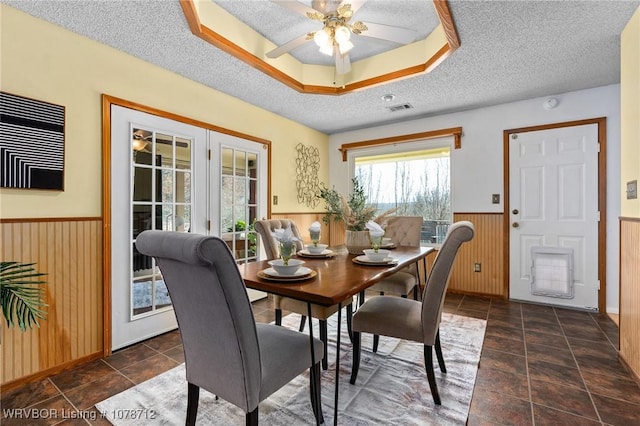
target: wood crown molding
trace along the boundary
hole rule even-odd
[[[232,55],[256,69],[279,81],[289,87],[299,92],[309,94],[340,95],[375,86],[411,76],[429,72],[442,62],[460,46],[460,42],[447,0],[432,0],[437,15],[444,31],[447,43],[423,63],[410,67],[356,82],[340,86],[308,85],[299,81],[272,65],[206,26],[200,21],[197,9],[194,3],[197,0],[180,0],[180,4],[189,26],[193,34],[227,53]]]
[[[388,145],[427,139],[432,139],[449,136],[454,136],[454,149],[460,149],[461,145],[462,127],[457,127],[453,128],[441,129],[416,133],[389,137],[372,140],[368,140],[344,144],[337,149],[342,153],[342,160],[347,162],[347,154],[349,150],[366,148],[370,147]]]

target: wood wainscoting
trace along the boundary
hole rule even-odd
[[[46,286],[47,319],[40,321],[40,327],[22,333],[18,327],[8,328],[4,320],[2,325],[1,364],[1,384],[4,391],[29,381],[55,373],[78,363],[102,356],[103,317],[102,312],[103,289],[102,282],[102,218],[52,218],[48,219],[0,219],[1,253],[2,261],[15,261],[29,263],[36,263],[35,268],[45,274]]]
[[[449,291],[470,294],[488,295],[508,298],[508,287],[505,279],[506,257],[504,253],[503,228],[503,213],[454,213],[454,222],[461,221],[469,221],[473,223],[476,231],[474,239],[462,245],[457,255],[453,269],[449,286]],[[481,272],[474,272],[474,263],[481,263]]]
[[[620,289],[619,298],[620,302],[619,315],[619,321],[620,355],[640,383],[640,261],[640,218],[620,218]]]
[[[506,259],[504,255],[503,228],[503,213],[454,213],[454,221],[468,220],[474,224],[476,231],[476,235],[472,241],[463,245],[458,253],[453,269],[448,291],[460,293],[503,297],[508,298],[508,287],[505,280]],[[270,216],[275,219],[289,218],[295,222],[304,240],[308,243],[308,226],[315,221],[322,221],[323,213],[281,213]],[[344,244],[345,229],[343,222],[331,222],[330,226],[323,223],[321,242],[334,247]],[[474,263],[481,263],[481,272],[474,272]],[[432,264],[435,254],[428,256],[428,265]]]

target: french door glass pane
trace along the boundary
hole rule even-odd
[[[223,148],[221,154],[221,173],[224,177],[224,175],[229,175],[233,174],[233,164],[234,156],[233,149]]]
[[[156,173],[157,179],[156,186],[159,190],[161,197],[158,201],[163,202],[170,202],[174,201],[173,198],[174,191],[173,182],[173,170],[163,169]]]
[[[244,205],[246,202],[246,180],[242,178],[236,178],[235,183],[234,204],[239,204]]]
[[[152,177],[153,169],[149,168],[138,167],[134,167],[134,174],[133,178],[134,182],[133,189],[133,202],[142,201],[152,201],[153,188],[153,184]]]
[[[132,233],[131,318],[142,315],[147,316],[159,309],[170,307],[171,303],[166,287],[153,258],[140,254],[135,247],[135,240],[142,231],[150,229],[189,232],[191,227],[192,197],[192,171],[191,167],[192,141],[178,136],[147,129],[132,128],[133,181],[131,198],[132,206]]]
[[[222,166],[221,175],[221,230],[223,234],[223,238],[240,264],[256,258],[256,235],[253,229],[253,223],[257,216],[257,183],[258,153],[229,148],[222,148],[220,153]]]
[[[134,240],[142,231],[151,229],[152,223],[152,205],[134,205],[133,209],[132,223],[133,235]]]
[[[175,172],[175,201],[180,203],[191,202],[191,172]]]

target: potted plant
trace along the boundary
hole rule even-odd
[[[327,210],[322,220],[325,224],[329,224],[331,220],[344,222],[346,230],[345,240],[345,244],[350,254],[362,254],[362,250],[370,247],[370,241],[369,234],[366,228],[366,223],[370,220],[380,223],[388,216],[395,212],[396,208],[385,211],[378,216],[376,208],[367,204],[367,198],[364,189],[357,178],[352,178],[353,190],[346,199],[334,189],[322,188],[321,189],[318,197],[325,201]]]
[[[47,306],[44,302],[44,294],[45,290],[42,286],[46,281],[33,279],[45,275],[45,274],[37,272],[33,267],[34,263],[27,264],[12,261],[8,262],[0,262],[0,306],[7,325],[11,327],[17,324],[23,332],[28,327],[39,326],[38,320],[46,318],[46,312],[42,308]]]

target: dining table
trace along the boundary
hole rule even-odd
[[[330,250],[324,255],[308,255],[303,258],[301,253],[294,257],[305,261],[304,267],[310,269],[309,273],[298,277],[280,279],[270,275],[265,275],[265,270],[269,269],[270,265],[267,260],[246,263],[239,265],[239,270],[247,288],[259,290],[272,294],[296,299],[307,303],[308,311],[312,364],[315,365],[313,346],[313,329],[311,325],[311,304],[326,306],[338,305],[336,356],[335,367],[336,371],[334,401],[334,425],[337,425],[340,347],[342,302],[362,293],[370,286],[414,263],[424,260],[428,254],[434,251],[434,247],[421,247],[395,246],[390,251],[390,259],[383,262],[368,262],[360,256],[349,254],[345,247],[341,247]],[[424,261],[422,271],[426,283],[426,261]],[[420,284],[420,268],[415,268],[418,272],[418,281]],[[315,398],[319,404],[319,398]],[[319,405],[314,408],[320,409]]]

